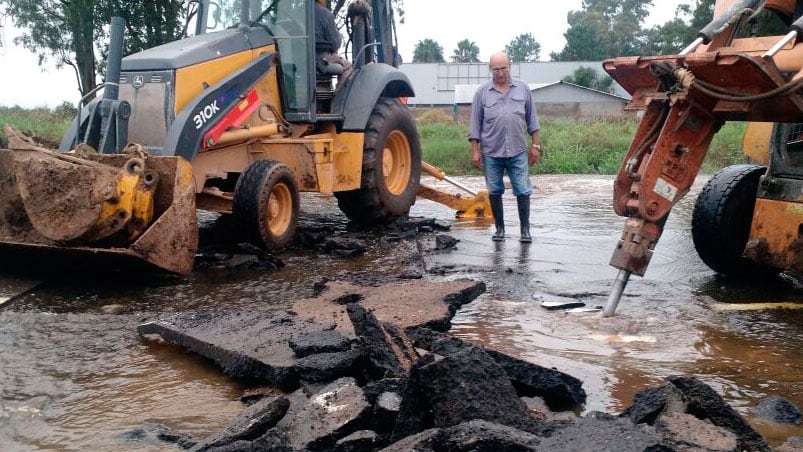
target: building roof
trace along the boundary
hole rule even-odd
[[[559,80],[559,81],[547,83],[527,83],[532,93],[536,93],[537,91],[560,85],[564,85],[573,89],[591,92],[624,102],[628,102],[629,98],[597,90],[579,85]],[[454,90],[454,104],[472,104],[473,97],[480,84],[472,84],[470,85],[455,85]]]

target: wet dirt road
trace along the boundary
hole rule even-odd
[[[488,292],[464,308],[455,316],[453,333],[538,364],[555,367],[582,379],[589,397],[586,410],[617,412],[629,404],[637,390],[662,384],[665,376],[682,373],[696,375],[716,389],[775,446],[791,435],[803,435],[803,429],[772,426],[750,417],[752,405],[764,395],[780,395],[803,408],[803,309],[731,310],[755,302],[803,302],[803,287],[783,277],[758,288],[716,276],[697,257],[690,239],[691,195],[675,208],[645,278],[632,278],[614,319],[546,310],[539,306],[540,300],[570,297],[592,305],[603,305],[616,271],[607,265],[624,221],[610,209],[611,176],[538,176],[532,206],[533,244],[519,245],[514,197],[506,197],[508,240],[498,245],[490,241],[491,224],[484,221],[458,221],[448,234],[460,240],[455,250],[427,253],[417,262],[427,279],[475,278],[487,282]],[[153,425],[163,424],[178,432],[200,436],[227,423],[242,407],[236,399],[245,388],[202,359],[171,346],[140,341],[134,329],[142,322],[190,309],[215,306],[260,304],[284,309],[297,298],[312,296],[312,282],[344,271],[406,273],[416,248],[414,241],[389,242],[367,233],[368,251],[360,257],[345,259],[300,249],[281,255],[286,266],[279,270],[199,270],[188,278],[123,276],[95,278],[89,275],[54,278],[0,307],[0,445],[2,450],[177,450],[176,446],[153,441]],[[329,197],[312,196],[301,201],[306,212],[325,212],[340,228],[347,223]],[[419,199],[411,215],[451,220],[450,209]],[[466,186],[482,187],[479,178],[459,178]]]

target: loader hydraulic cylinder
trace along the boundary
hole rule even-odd
[[[82,141],[101,153],[106,154],[119,154],[128,143],[128,122],[131,112],[131,108],[128,102],[118,100],[125,20],[119,17],[113,17],[111,24],[111,37],[109,51],[109,57],[107,61],[108,69],[105,80],[103,97],[91,108]],[[79,116],[79,127],[82,122]]]
[[[125,19],[118,17],[112,17],[111,21],[109,54],[107,61],[108,66],[107,71],[103,99],[117,100],[119,95],[119,84],[121,69],[123,42]]]

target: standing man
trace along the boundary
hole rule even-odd
[[[483,168],[496,228],[491,240],[504,241],[504,225],[502,196],[505,189],[503,179],[504,172],[507,171],[517,201],[521,232],[520,243],[531,243],[529,219],[532,185],[529,175],[529,167],[539,162],[541,148],[538,135],[539,123],[535,105],[527,83],[510,78],[510,58],[503,51],[491,55],[489,66],[493,80],[484,84],[476,91],[473,99],[468,136],[472,149],[472,162],[478,168]],[[526,135],[532,136],[532,146],[527,145]]]
[[[316,0],[315,11],[315,50],[317,59],[322,59],[328,63],[340,64],[345,71],[337,78],[340,80],[344,79],[350,73],[351,63],[339,54],[338,51],[341,45],[341,37],[336,27],[334,16],[332,12],[326,7],[326,0]]]

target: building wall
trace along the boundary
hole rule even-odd
[[[575,85],[564,83],[555,83],[548,85],[538,85],[532,89],[533,97],[540,116],[567,118],[634,118],[636,113],[623,110],[627,103],[626,99]],[[456,103],[459,120],[465,122],[471,107],[470,102],[477,87],[468,85],[458,85],[458,91],[461,95],[460,100]],[[443,110],[447,111],[448,107]]]
[[[586,103],[601,103],[612,102],[623,105],[626,103],[626,100],[619,97],[615,97],[608,94],[575,85],[563,83],[558,83],[541,87],[532,90],[534,101],[542,103],[563,103],[567,102]]]
[[[615,119],[636,118],[636,113],[631,111],[625,111],[622,104],[614,103],[564,102],[566,103],[537,103],[538,114],[542,117],[582,119]]]
[[[491,79],[487,63],[474,63],[470,64],[456,63],[405,63],[400,68],[408,77],[413,85],[416,96],[408,99],[409,105],[452,105],[454,101],[454,85],[464,85],[481,84]],[[571,74],[580,67],[590,67],[596,69],[600,74],[604,74],[600,62],[532,62],[530,63],[514,63],[511,68],[511,75],[515,78],[530,84],[539,84],[554,83]],[[615,94],[620,96],[627,97],[627,93],[617,84],[615,84]]]
[[[594,120],[607,119],[637,119],[637,112],[625,111],[621,104],[609,103],[566,102],[568,103],[536,103],[539,119],[553,119],[557,118]],[[443,116],[447,117],[460,124],[468,124],[471,109],[471,105],[458,105],[434,107],[413,105],[409,108],[415,117],[431,110],[438,110]]]

